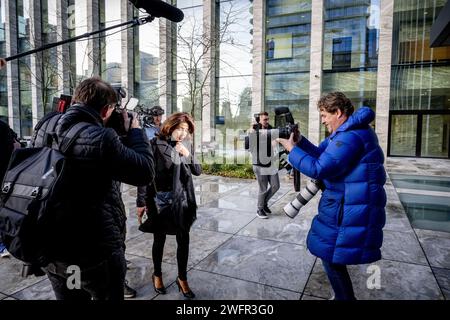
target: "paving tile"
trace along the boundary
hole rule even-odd
[[[137,291],[136,298],[130,299],[128,300],[150,300],[155,298],[159,294],[155,292],[152,281],[152,275],[154,271],[152,259],[145,258],[127,255],[127,258],[131,263],[127,272],[126,278],[129,286]],[[176,265],[169,264],[162,262],[162,268],[163,281],[166,287],[167,286],[174,282],[178,274]]]
[[[383,235],[383,245],[381,250],[383,259],[388,259],[397,261],[413,263],[420,264],[428,266],[428,263],[423,251],[417,238],[414,233],[394,232],[395,231],[384,230]]]
[[[401,262],[381,260],[370,265],[357,265],[348,267],[349,273],[352,280],[356,298],[362,300],[438,300],[443,299],[441,292],[430,268],[431,267]],[[331,287],[320,260],[318,259],[306,286],[305,294],[329,299],[333,294]],[[370,269],[379,267],[380,277],[380,289],[377,289],[375,281],[375,269]]]
[[[188,268],[196,264],[202,260],[231,237],[231,234],[222,233],[199,229],[192,228],[190,234],[189,258],[188,263]],[[147,258],[151,258],[151,251],[153,240],[153,234],[145,234],[133,239],[127,244],[127,253]],[[175,236],[168,235],[166,241],[164,251],[163,261],[172,264],[176,264],[176,250],[177,248]]]
[[[450,269],[450,238],[446,237],[434,236],[428,235],[431,233],[426,233],[416,230],[418,236],[421,244],[429,261],[430,265],[434,267],[445,268]]]
[[[255,219],[255,212],[246,212],[234,210],[226,209],[214,208],[200,207],[197,212],[197,219],[194,224],[193,228],[215,231],[234,234],[250,222]]]
[[[194,269],[188,272],[188,279],[190,288],[196,295],[196,300],[297,300],[301,297],[299,293],[256,283],[228,277],[218,274],[210,273]],[[155,300],[185,300],[178,288],[175,282],[168,289],[167,295],[159,295]]]
[[[318,300],[325,301],[326,299],[318,297],[307,295],[303,295],[301,299],[302,300]]]
[[[448,269],[437,268],[433,267],[432,269],[435,275],[437,281],[446,299],[446,300],[450,300],[450,270]]]
[[[226,243],[216,250],[195,268],[236,278],[298,292],[302,291],[312,267],[315,258],[307,252],[305,247],[298,245],[238,236],[234,236],[231,240]]]
[[[407,216],[403,206],[399,200],[394,201],[388,201],[385,208],[386,212],[386,223],[383,230],[397,231],[404,232],[413,232],[413,230]]]
[[[246,197],[235,195],[230,195],[225,197],[205,203],[204,207],[218,208],[225,209],[229,209],[241,211],[256,211],[257,207],[257,200],[255,195],[255,198]]]
[[[129,254],[133,255],[147,258],[151,258],[151,254],[153,239],[153,234],[147,233],[142,233],[142,234],[126,242],[126,253]]]
[[[19,291],[12,294],[12,297],[19,300],[56,300],[56,298],[49,279],[46,276],[45,279],[29,287]]]
[[[244,236],[254,237],[260,239],[265,239],[297,244],[306,245],[306,237],[310,228],[311,223],[311,219],[306,219],[302,216],[297,216],[294,220],[285,215],[275,214],[271,214],[268,219],[255,219],[243,228],[238,234]]]
[[[0,286],[0,292],[4,293],[9,295],[13,293],[37,283],[43,280],[43,277],[39,277],[31,276],[24,278],[21,275],[23,263],[16,259],[11,257],[7,259],[0,259],[0,260],[4,260],[0,264],[0,273],[1,277]]]

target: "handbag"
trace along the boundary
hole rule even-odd
[[[142,232],[152,233],[161,228],[161,215],[168,215],[172,212],[171,208],[173,200],[171,191],[167,192],[158,192],[155,185],[154,180],[152,184],[155,192],[153,199],[155,206],[156,212],[150,212],[146,211],[145,215],[147,215],[147,219],[140,224],[138,229]]]

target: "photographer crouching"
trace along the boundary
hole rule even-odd
[[[337,300],[355,300],[352,283],[346,266],[354,264],[367,264],[381,259],[381,250],[385,217],[386,195],[384,189],[386,178],[384,166],[384,156],[375,133],[369,125],[376,115],[369,107],[362,107],[355,112],[351,102],[342,92],[335,92],[322,97],[318,102],[322,124],[326,126],[330,134],[317,148],[302,135],[296,142],[292,134],[290,139],[276,139],[290,152],[289,161],[294,167],[309,177],[323,181],[324,189],[319,205],[319,212],[314,218],[307,239],[307,246],[310,252],[321,259]]]

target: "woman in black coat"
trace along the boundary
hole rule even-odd
[[[186,298],[192,298],[196,296],[189,287],[187,280],[187,266],[189,251],[189,231],[196,218],[197,206],[192,178],[192,174],[198,176],[201,172],[201,166],[195,158],[189,139],[194,132],[194,123],[192,117],[186,113],[175,113],[168,117],[162,126],[161,133],[150,141],[155,159],[155,180],[148,186],[139,188],[137,203],[138,219],[141,224],[140,231],[154,233],[154,240],[152,250],[152,255],[154,266],[154,271],[152,278],[155,291],[162,294],[166,293],[162,278],[161,266],[166,235],[176,235],[177,249],[178,277],[176,281],[179,289]],[[147,213],[147,220],[142,223],[143,213]]]

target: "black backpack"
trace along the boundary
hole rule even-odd
[[[31,148],[17,149],[13,153],[0,190],[0,236],[8,251],[16,258],[30,264],[44,266],[48,264],[48,254],[53,240],[51,228],[55,220],[52,206],[58,202],[58,196],[63,191],[58,189],[63,183],[67,159],[63,154],[72,147],[73,143],[84,129],[92,124],[81,122],[70,128],[66,136],[62,138],[59,149],[56,144],[57,136],[50,130],[44,136],[44,141],[39,142],[44,146]],[[54,130],[60,117],[54,116],[47,124],[46,129]]]

